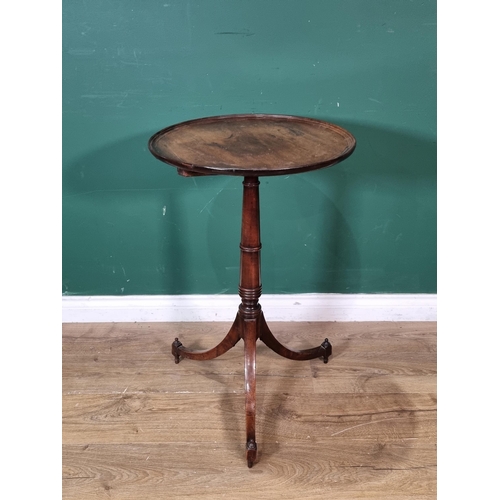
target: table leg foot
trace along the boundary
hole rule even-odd
[[[184,347],[177,337],[172,344],[172,352],[176,365],[182,357],[194,360],[208,360],[213,359],[223,354],[233,347],[242,337],[242,322],[240,316],[238,314],[231,328],[226,336],[218,345],[211,349],[205,350],[191,350]]]
[[[266,344],[272,350],[283,357],[294,360],[309,360],[319,358],[323,359],[324,363],[327,363],[329,357],[332,353],[332,347],[328,339],[325,339],[323,343],[319,346],[314,348],[302,350],[293,350],[286,347],[278,341],[269,328],[262,313],[260,320],[260,340]]]
[[[178,338],[175,338],[174,342],[172,344],[172,355],[173,353],[175,359],[175,363],[178,364],[180,360],[180,353],[179,348],[183,347],[182,343],[180,342]]]
[[[325,364],[328,363],[328,359],[329,357],[332,353],[332,346],[327,337],[324,341],[319,348],[323,349],[323,360]]]
[[[250,439],[247,443],[246,447],[246,451],[247,463],[249,468],[253,468],[252,467],[256,459],[257,451],[257,445],[254,439]]]

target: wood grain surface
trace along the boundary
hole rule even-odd
[[[169,347],[174,335],[191,347],[208,348],[220,340],[229,327],[228,323],[68,324],[63,326],[63,499],[151,499],[162,498],[295,499],[431,499],[436,497],[436,323],[269,323],[276,336],[292,348],[305,349],[316,345],[318,339],[328,336],[334,349],[327,365],[319,359],[299,362],[281,358],[259,342],[257,352],[257,430],[260,460],[249,470],[245,460],[245,413],[243,348],[239,345],[217,359],[202,362],[186,360],[175,366]]]
[[[338,126],[324,121],[307,118],[282,115],[255,115],[233,115],[204,118],[181,123],[158,132],[150,139],[149,148],[154,156],[165,162],[189,171],[201,173],[217,173],[233,175],[274,175],[306,171],[335,164],[349,156],[355,148],[355,139],[349,132]]]

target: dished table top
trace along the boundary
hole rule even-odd
[[[254,176],[279,175],[303,172],[333,165],[347,158],[354,150],[356,143],[355,138],[346,130],[336,125],[323,121],[309,118],[283,115],[246,114],[209,117],[183,122],[166,128],[153,135],[149,142],[149,149],[154,156],[164,162],[177,167],[182,175],[211,175],[216,174]]]

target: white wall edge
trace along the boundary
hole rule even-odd
[[[260,299],[265,316],[268,321],[414,321],[437,321],[437,294],[290,294],[268,295],[264,294]],[[62,296],[62,323],[117,322],[189,322],[234,321],[240,300],[238,295],[184,295],[158,296]]]

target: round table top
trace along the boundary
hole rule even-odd
[[[182,175],[201,175],[216,174],[254,176],[279,175],[303,172],[333,165],[345,159],[354,151],[356,140],[349,132],[338,126],[324,121],[309,118],[283,115],[246,114],[209,117],[183,122],[166,128],[153,135],[149,142],[149,149],[154,156],[164,162],[177,167]]]

